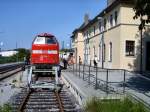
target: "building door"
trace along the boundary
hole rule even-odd
[[[150,51],[149,53],[150,47],[150,42],[147,42],[146,47],[147,45],[146,52],[146,70],[149,71],[150,71]]]

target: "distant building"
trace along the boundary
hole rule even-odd
[[[78,28],[73,31],[73,35],[71,36],[72,42],[72,48],[74,52],[75,62],[79,63],[79,55],[82,62],[84,61],[84,43],[83,32],[80,30],[83,28],[88,24],[90,20],[89,19],[89,15],[87,14],[85,14],[84,19],[84,23]]]
[[[15,55],[18,51],[12,50],[8,50],[6,51],[2,51],[0,52],[0,56],[7,57]]]
[[[133,7],[134,5],[133,0],[107,0],[107,7],[101,12],[93,19],[88,22],[84,23],[81,27],[77,29],[73,32],[74,36],[75,37],[72,37],[73,46],[76,52],[76,54],[75,52],[77,59],[80,55],[81,56],[85,64],[93,64],[94,57],[97,56],[98,58],[98,66],[100,67],[116,69],[125,69],[133,71],[138,70],[140,70],[140,38],[140,33],[138,28],[140,23],[140,19],[134,20],[133,17],[135,14]],[[146,28],[143,32],[143,55],[142,57],[143,61],[142,63],[144,72],[145,71],[150,71],[150,51],[149,53],[150,45],[150,30],[148,24]]]

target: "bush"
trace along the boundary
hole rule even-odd
[[[19,61],[24,61],[25,56],[27,60],[28,59],[30,58],[30,51],[27,49],[21,48],[19,48],[14,50],[18,51],[18,53],[13,55],[13,56],[6,57],[0,56],[0,64],[9,63]]]
[[[90,99],[92,100],[87,101],[87,102],[84,109],[85,109],[86,112],[146,112],[145,108],[144,108],[143,104],[139,103],[134,103],[130,100],[127,98],[126,98],[123,100],[102,100],[94,98]]]
[[[11,108],[10,104],[6,103],[8,104],[4,104],[3,106],[0,106],[0,112],[12,112],[12,108]]]

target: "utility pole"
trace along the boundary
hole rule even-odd
[[[142,43],[143,39],[143,34],[142,36],[143,28],[142,22],[143,20],[141,15],[140,21],[141,20],[140,33],[140,72],[142,75],[143,71],[143,67],[142,69],[143,65],[142,66],[143,59],[142,61],[143,55],[143,46],[142,48],[143,44],[143,41]]]
[[[62,51],[64,48],[64,41],[62,41]]]
[[[17,42],[16,43],[16,51],[18,51],[16,54],[16,62],[18,62],[18,52],[19,54]]]

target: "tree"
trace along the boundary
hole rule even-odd
[[[19,59],[17,60],[19,61],[24,61],[24,58],[29,58],[30,56],[30,51],[28,49],[22,48],[18,48],[20,49],[15,49],[19,52],[15,55],[13,56]]]
[[[141,19],[141,23],[139,27],[140,31],[141,30],[145,27],[146,24],[150,23],[150,0],[133,0],[135,1],[135,5],[134,8],[135,14],[134,19],[136,19],[140,18]],[[143,20],[143,17],[147,17],[145,18]]]

